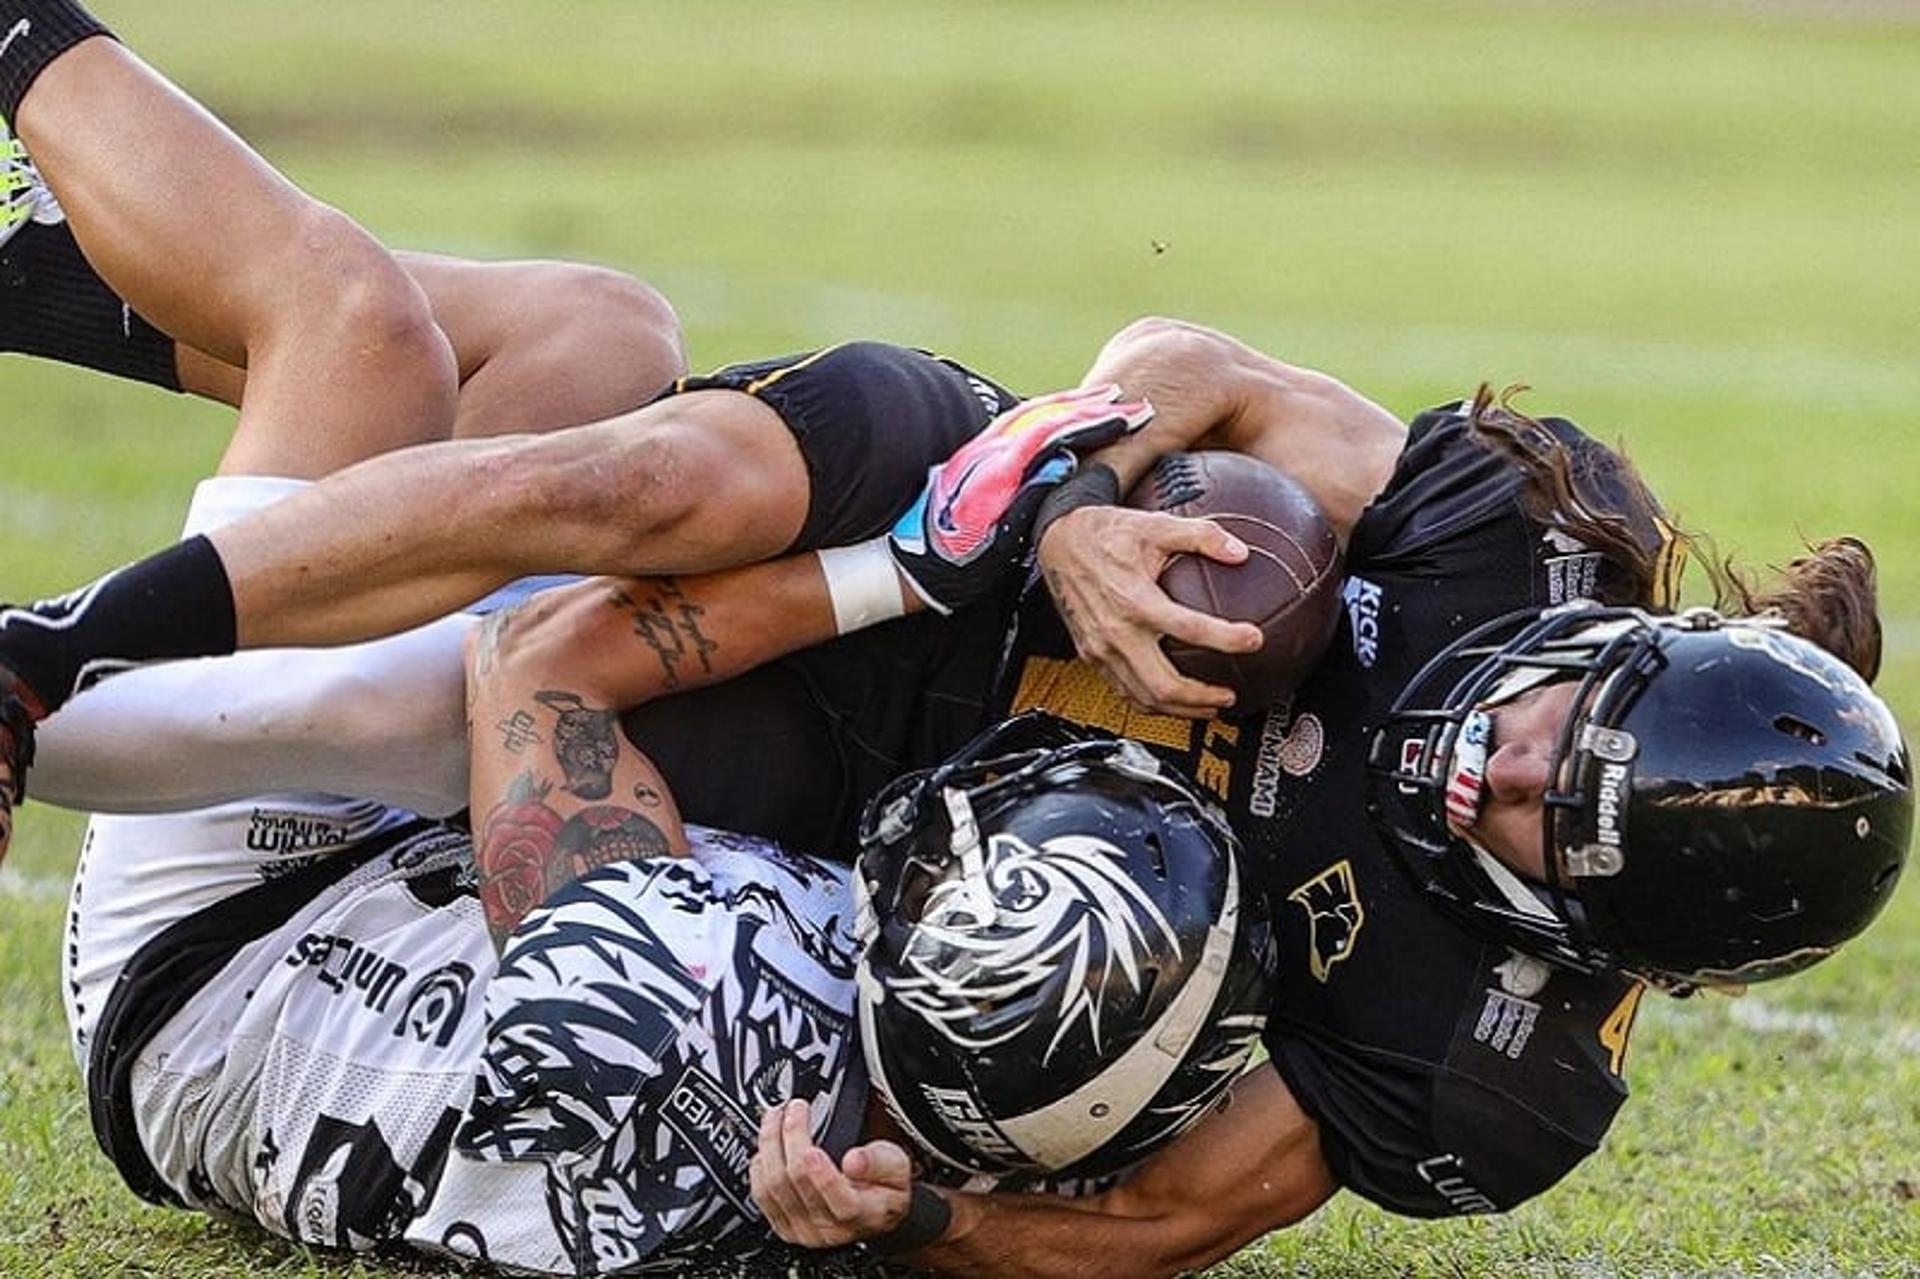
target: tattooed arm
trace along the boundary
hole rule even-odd
[[[717,682],[778,656],[833,637],[836,625],[818,558],[807,554],[698,578],[595,579],[541,594],[517,608],[489,616],[468,652],[468,730],[479,891],[497,947],[523,918],[560,887],[597,866],[619,860],[686,851],[684,830],[666,785],[645,755],[618,729],[618,713],[655,696]],[[919,600],[903,589],[905,610],[919,611]]]

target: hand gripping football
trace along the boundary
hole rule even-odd
[[[1159,576],[1160,585],[1178,604],[1216,616],[1258,625],[1266,638],[1262,649],[1250,654],[1228,654],[1167,639],[1164,646],[1175,667],[1189,677],[1230,688],[1236,693],[1235,715],[1261,710],[1290,695],[1311,671],[1334,633],[1339,615],[1341,560],[1337,536],[1313,499],[1300,484],[1265,462],[1233,452],[1207,451],[1164,456],[1128,496],[1130,506],[1184,517],[1211,519],[1246,543],[1251,553],[1243,564],[1227,565],[1196,555],[1176,555]]]

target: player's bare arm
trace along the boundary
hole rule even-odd
[[[1309,1215],[1337,1189],[1320,1151],[1317,1130],[1272,1068],[1258,1068],[1235,1085],[1221,1110],[1103,1194],[1077,1199],[1046,1195],[990,1195],[944,1192],[953,1208],[952,1222],[937,1242],[907,1258],[914,1264],[948,1276],[1015,1276],[1042,1279],[1083,1275],[1090,1257],[1100,1257],[1103,1275],[1169,1275],[1211,1264],[1263,1234]],[[782,1238],[811,1247],[830,1247],[889,1231],[905,1211],[906,1162],[898,1148],[881,1141],[849,1151],[838,1168],[804,1138],[804,1128],[775,1109],[763,1123],[752,1176],[756,1199]]]
[[[1114,382],[1156,404],[1156,420],[1149,428],[1103,451],[1098,458],[1114,468],[1123,488],[1130,487],[1160,455],[1183,448],[1223,448],[1249,453],[1282,470],[1306,486],[1343,538],[1387,479],[1406,436],[1406,426],[1385,409],[1326,374],[1285,363],[1217,330],[1174,319],[1146,318],[1129,325],[1108,342],[1089,369],[1088,382]]]
[[[1364,507],[1386,482],[1405,439],[1406,427],[1387,411],[1325,374],[1285,364],[1215,330],[1174,320],[1144,318],[1110,339],[1088,372],[1088,381],[1111,381],[1154,402],[1157,418],[1148,428],[1091,458],[1113,470],[1115,492],[1125,493],[1164,453],[1193,448],[1225,448],[1248,453],[1286,472],[1308,489],[1344,542]],[[1230,624],[1176,604],[1158,587],[1158,575],[1175,554],[1199,554],[1230,563],[1243,559],[1247,549],[1213,523],[1133,510],[1098,500],[1068,510],[1042,527],[1038,563],[1081,656],[1094,663],[1131,699],[1149,709],[1202,718],[1232,704],[1228,690],[1183,677],[1169,663],[1159,645],[1162,635],[1229,652],[1251,652],[1261,642],[1255,627]]]
[[[468,661],[472,804],[481,899],[497,946],[529,911],[570,880],[611,861],[686,850],[685,834],[667,785],[645,755],[619,730],[619,712],[659,695],[717,682],[786,652],[833,636],[834,612],[817,556],[810,554],[701,578],[597,579],[545,593],[518,607],[488,616],[470,643]],[[904,586],[896,586],[899,610],[919,607]]]
[[[934,471],[920,500],[892,536],[693,578],[601,578],[554,590],[486,619],[467,650],[472,813],[484,815],[475,831],[480,893],[497,944],[554,889],[605,861],[685,849],[685,837],[664,782],[643,753],[618,730],[618,713],[656,697],[719,682],[784,654],[878,622],[934,607],[946,612],[1007,578],[1019,565],[1035,510],[1062,470],[1054,464],[1065,449],[1100,446],[1151,417],[1142,404],[1116,404],[1116,392],[1095,390],[1016,406]],[[944,539],[950,533],[966,551],[960,556]]]

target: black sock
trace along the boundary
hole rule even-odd
[[[236,620],[230,580],[216,550],[205,536],[196,536],[146,559],[124,567],[73,593],[26,607],[0,609],[0,663],[32,693],[38,714],[52,714],[72,695],[108,675],[148,662],[230,654],[236,647]]]
[[[115,295],[82,255],[68,224],[26,223],[0,249],[0,351],[12,351],[73,364],[179,391],[176,342],[137,314]]]
[[[43,69],[68,48],[94,35],[112,35],[107,28],[72,0],[0,0],[0,118],[13,122],[20,102]]]

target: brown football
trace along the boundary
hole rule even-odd
[[[1214,521],[1249,545],[1250,555],[1241,565],[1226,565],[1195,555],[1177,555],[1160,574],[1160,585],[1178,603],[1215,616],[1257,624],[1266,636],[1263,648],[1249,655],[1228,654],[1167,639],[1165,646],[1173,665],[1187,676],[1234,690],[1236,715],[1263,709],[1292,694],[1314,666],[1337,628],[1340,600],[1340,551],[1335,533],[1311,496],[1298,482],[1266,463],[1236,452],[1207,451],[1164,456],[1128,496],[1131,507]]]

